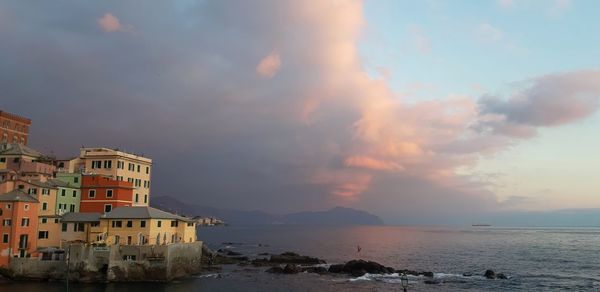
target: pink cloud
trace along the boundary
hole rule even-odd
[[[132,30],[133,27],[130,25],[123,25],[119,20],[119,19],[110,13],[106,13],[103,17],[99,18],[97,22],[99,27],[105,32],[113,32],[128,31]]]
[[[274,77],[280,69],[281,65],[281,61],[279,53],[275,50],[262,59],[256,67],[256,71],[259,76],[269,79]]]
[[[377,170],[401,171],[405,168],[395,162],[392,162],[375,159],[370,157],[362,156],[353,156],[349,157],[345,160],[345,165],[349,167],[363,168]]]

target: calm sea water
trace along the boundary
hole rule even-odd
[[[458,228],[436,227],[366,226],[342,227],[288,226],[232,226],[200,229],[198,236],[213,249],[225,247],[251,256],[266,252],[274,253],[292,251],[325,259],[329,263],[340,263],[357,258],[372,260],[400,269],[408,269],[434,272],[437,284],[427,284],[424,277],[410,277],[409,291],[555,291],[559,290],[600,291],[600,228],[480,228],[472,227]],[[365,291],[397,291],[401,287],[398,275],[377,276],[369,275],[358,278],[310,274],[288,275],[275,275],[264,273],[262,269],[229,266],[219,273],[211,273],[169,284],[131,284],[71,285],[72,291],[118,291],[129,290],[164,291],[336,291],[344,290]],[[64,291],[65,283],[19,283],[0,286],[0,291]],[[510,276],[508,280],[488,280],[481,276],[486,269],[492,269]],[[359,255],[356,251],[357,245],[363,248]],[[470,273],[475,276],[464,277],[463,273]]]

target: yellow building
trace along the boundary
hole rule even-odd
[[[38,227],[38,238],[37,245],[39,248],[50,247],[60,247],[60,225],[59,221],[60,217],[57,211],[57,192],[58,188],[53,184],[47,181],[39,180],[22,180],[24,179],[16,181],[17,188],[25,191],[34,197],[40,202],[39,206]]]
[[[105,148],[81,148],[79,159],[79,168],[85,173],[91,173],[111,176],[113,179],[131,182],[135,188],[133,194],[133,206],[148,206],[150,198],[151,177],[152,169],[152,160],[149,158],[116,150]]]
[[[61,241],[66,242],[79,241],[91,243],[103,243],[109,245],[117,244],[126,245],[160,245],[173,243],[190,242],[196,241],[196,225],[194,220],[173,214],[154,208],[146,206],[119,207],[103,215],[96,213],[68,213],[63,216],[62,224]]]

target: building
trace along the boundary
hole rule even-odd
[[[93,175],[83,174],[81,181],[81,197],[80,212],[88,213],[92,212],[99,213],[107,213],[118,207],[131,206],[133,205],[133,194],[134,188],[132,183],[126,181],[116,180],[109,176],[94,174]]]
[[[31,124],[31,120],[23,117],[0,110],[0,143],[11,143],[27,145],[28,141],[29,132],[29,128]]]
[[[4,143],[0,145],[0,170],[5,169],[9,169],[15,171],[21,177],[25,177],[33,179],[48,178],[53,176],[56,168],[52,163],[50,158],[35,150],[21,144],[12,144]]]
[[[137,206],[145,206],[149,205],[151,184],[152,160],[149,158],[113,149],[105,148],[81,148],[79,157],[71,159],[57,161],[57,166],[59,171],[72,173],[77,172],[88,174],[97,174],[109,176],[116,180],[129,182],[133,184],[134,189],[133,204]]]
[[[79,212],[80,205],[81,201],[81,174],[77,173],[57,173],[55,179],[51,179],[51,183],[58,187],[57,202],[58,214],[60,215],[64,214],[68,212]]]
[[[0,195],[0,233],[2,237],[0,241],[0,266],[8,266],[11,257],[27,257],[33,254],[36,254],[38,233],[38,207],[39,203],[37,199],[22,190],[17,189],[10,192]]]
[[[38,209],[39,209],[37,221],[38,221],[38,228],[37,247],[60,247],[60,217],[57,203],[58,191],[58,187],[50,181],[34,180],[25,180],[21,179],[16,182],[18,191],[19,190],[25,191],[39,201]]]
[[[99,213],[68,213],[63,216],[61,237],[63,242],[74,242],[103,243],[109,245],[119,244],[124,245],[161,245],[173,243],[196,242],[196,228],[194,220],[173,214],[154,208],[146,206],[135,206],[133,207],[118,207],[110,212],[103,215]]]

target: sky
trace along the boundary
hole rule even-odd
[[[169,2],[110,1],[0,2],[0,109],[32,118],[30,146],[61,158],[77,155],[80,146],[106,146],[153,157],[152,196],[168,195],[197,205],[281,213],[345,206],[366,210],[393,224],[473,222],[501,214],[521,214],[568,209],[570,213],[590,216],[589,208],[600,208],[599,188],[600,158],[595,152],[600,148],[600,117],[597,111],[600,100],[600,23],[595,14],[600,8],[600,2],[568,0],[410,1],[339,0],[325,1],[185,1]]]

